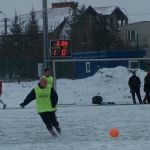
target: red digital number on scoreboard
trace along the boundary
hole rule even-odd
[[[70,41],[68,40],[54,40],[56,41],[51,41],[50,48],[51,57],[62,57],[71,56],[71,54]]]

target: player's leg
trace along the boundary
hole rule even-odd
[[[0,103],[3,105],[3,109],[7,108],[6,107],[6,105],[0,98]]]
[[[61,134],[61,128],[59,127],[59,123],[56,116],[55,112],[52,112],[50,113],[51,117],[51,123],[55,128],[58,133]]]
[[[53,129],[50,119],[49,115],[50,117],[49,112],[42,112],[44,113],[39,113],[39,114],[46,126],[49,132],[55,137],[57,136],[57,135]]]

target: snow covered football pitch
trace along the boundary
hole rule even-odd
[[[58,119],[60,123],[62,130],[62,134],[55,139],[49,134],[40,118],[36,112],[35,108],[15,109],[10,109],[4,110],[0,109],[0,150],[146,150],[150,149],[150,105],[114,105],[112,106],[85,106],[79,107],[75,106],[58,106],[57,113]],[[113,127],[119,128],[120,133],[120,137],[113,139],[108,135],[109,129]]]
[[[0,150],[150,150],[150,105],[124,105],[102,106],[95,106],[91,104],[91,98],[99,93],[103,98],[104,102],[108,102],[112,101],[118,104],[132,104],[131,94],[128,85],[128,80],[131,75],[127,68],[121,67],[117,67],[115,68],[105,68],[100,70],[92,76],[84,79],[77,80],[57,79],[57,90],[59,97],[59,104],[77,104],[75,105],[58,105],[57,115],[62,129],[62,134],[56,140],[49,134],[42,121],[36,112],[35,107],[35,101],[31,103],[23,110],[19,108],[19,105],[35,85],[37,85],[38,81],[16,83],[14,82],[3,82],[3,93],[1,98],[7,105],[8,109],[4,110],[0,109]],[[144,78],[147,73],[142,70],[137,70],[137,74],[141,80],[141,92],[142,98],[146,95],[143,91],[144,82]],[[120,137],[113,139],[108,134],[109,130],[114,127],[118,128],[120,132]],[[0,108],[2,108],[1,104]]]

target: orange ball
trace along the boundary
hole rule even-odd
[[[117,138],[119,135],[119,130],[116,128],[111,128],[109,131],[109,135],[114,138]]]

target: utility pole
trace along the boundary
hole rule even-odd
[[[0,10],[0,14],[4,15],[4,28],[5,34],[4,32],[5,36],[7,36],[7,21],[9,20],[6,16],[6,14],[1,11]]]
[[[137,49],[139,49],[139,34],[137,32],[136,42],[137,40]]]
[[[4,21],[5,32],[5,36],[7,36],[7,18],[5,16]]]
[[[43,60],[44,68],[47,67],[48,55],[48,25],[47,10],[47,0],[42,0],[43,10]]]
[[[0,15],[1,13],[4,17],[3,21],[4,19],[4,39],[3,43],[4,49],[6,48],[6,44],[7,36],[7,21],[9,21],[9,20],[6,16],[6,14],[1,11],[0,10]]]

